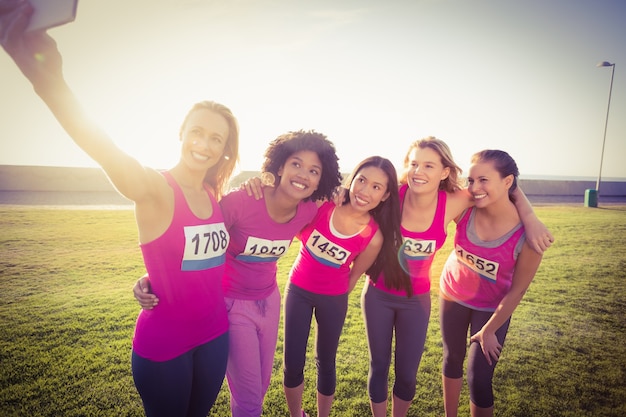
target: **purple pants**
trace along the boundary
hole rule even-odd
[[[264,397],[269,387],[277,341],[280,313],[281,296],[277,287],[270,296],[261,300],[246,300],[225,298],[230,326],[230,346],[226,374],[231,396],[230,401],[232,417],[259,417],[262,413]]]

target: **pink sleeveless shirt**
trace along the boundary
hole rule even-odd
[[[517,258],[525,239],[524,227],[521,223],[503,236],[493,241],[481,241],[475,233],[474,220],[475,208],[467,210],[457,225],[455,237],[455,247],[448,258],[442,272],[440,280],[440,289],[443,296],[475,310],[488,311],[495,311],[501,301],[508,292],[511,286]]]
[[[181,190],[169,172],[163,172],[164,176],[174,192],[175,206],[171,224],[161,236],[151,242],[140,245],[153,292],[159,299],[159,303],[153,310],[141,310],[137,319],[133,341],[133,350],[141,357],[155,361],[166,361],[174,358],[225,333],[228,329],[228,319],[222,289],[226,248],[229,242],[229,235],[225,227],[221,210],[212,194],[207,190],[214,211],[210,219],[200,219],[191,212]]]
[[[403,242],[402,250],[399,255],[399,260],[405,271],[409,273],[414,295],[430,292],[430,269],[436,253],[443,245],[447,237],[445,218],[447,195],[445,191],[439,190],[438,195],[437,208],[432,223],[426,231],[420,232],[414,232],[401,227]],[[389,288],[385,284],[384,275],[382,272],[375,284],[371,279],[370,284],[383,291],[396,295],[406,296],[406,290]],[[403,204],[409,186],[405,184],[399,189],[400,200]]]
[[[336,207],[333,202],[326,202],[320,207],[314,220],[302,230],[300,236],[302,243],[299,253],[290,273],[290,281],[295,285],[310,292],[326,295],[339,295],[347,293],[349,286],[350,267],[355,258],[366,248],[378,229],[378,224],[371,218],[369,224],[358,234],[351,236],[340,236],[331,229],[332,216]]]

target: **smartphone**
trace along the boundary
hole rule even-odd
[[[71,22],[75,20],[78,0],[30,0],[28,2],[35,8],[26,31],[31,31],[44,30]]]

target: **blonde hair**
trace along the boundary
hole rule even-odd
[[[226,142],[223,156],[220,161],[207,171],[204,181],[211,186],[218,200],[226,191],[231,177],[239,161],[239,128],[237,120],[229,108],[213,101],[202,101],[193,105],[185,117],[180,129],[181,136],[191,114],[198,110],[205,109],[220,115],[226,120],[229,128],[229,135]]]
[[[448,167],[450,171],[447,178],[440,181],[439,189],[448,192],[453,192],[464,187],[460,178],[462,170],[454,161],[452,154],[447,144],[443,141],[432,136],[414,141],[409,147],[404,159],[404,169],[400,178],[400,184],[407,184],[408,168],[410,162],[409,158],[411,153],[414,149],[422,149],[429,148],[438,153],[444,168]]]

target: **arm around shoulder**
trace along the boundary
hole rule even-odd
[[[554,241],[554,237],[547,227],[540,221],[536,215],[530,202],[523,191],[518,186],[513,192],[516,207],[520,218],[525,228],[527,241],[531,248],[537,252],[542,253],[549,248]]]

